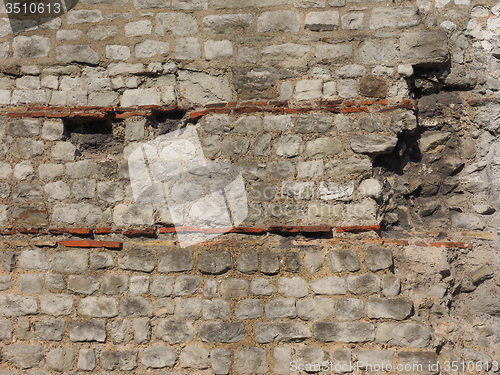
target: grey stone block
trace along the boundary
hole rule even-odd
[[[393,297],[398,296],[401,290],[401,283],[400,279],[392,275],[387,275],[382,278],[382,292],[385,297]]]
[[[235,350],[234,361],[234,369],[235,373],[240,374],[265,374],[269,373],[269,367],[267,359],[265,350],[261,348],[240,348]]]
[[[186,321],[181,319],[166,319],[159,321],[156,333],[157,338],[172,344],[177,343],[184,343],[192,341],[196,336],[197,332],[195,328],[192,323]]]
[[[52,258],[52,269],[57,272],[66,273],[77,273],[84,272],[88,270],[88,251],[84,250],[68,250],[64,251],[59,251],[54,254]]]
[[[151,327],[150,320],[146,318],[138,318],[140,319],[135,319],[133,322],[134,336],[134,340],[136,344],[144,344],[149,342],[151,338]]]
[[[241,319],[256,319],[262,317],[264,313],[264,306],[262,302],[258,299],[247,299],[238,302],[235,307],[234,314],[236,318]]]
[[[11,339],[13,332],[13,327],[11,321],[7,319],[0,319],[0,340],[7,340]]]
[[[296,359],[297,362],[303,364],[308,364],[312,367],[321,364],[328,360],[328,354],[323,350],[319,348],[315,347],[309,347],[303,349],[297,350]]]
[[[314,251],[307,251],[304,256],[304,268],[309,274],[313,274],[317,272],[321,267],[324,261],[324,259],[323,255],[318,252]]]
[[[324,115],[300,115],[295,118],[294,125],[294,131],[297,133],[302,133],[306,134],[313,133],[325,133],[331,131],[333,122],[331,117]]]
[[[82,321],[75,321],[70,324],[69,330],[70,336],[70,340],[74,342],[85,342],[90,341],[105,342],[107,334],[106,333],[106,324],[104,320],[98,319],[92,319],[94,320]]]
[[[128,284],[128,276],[124,275],[107,275],[102,278],[102,292],[105,294],[119,294],[123,293],[127,290]]]
[[[258,343],[287,342],[301,341],[312,336],[309,327],[305,324],[294,322],[285,322],[283,323],[257,323],[255,327],[255,341]]]
[[[93,270],[99,270],[103,269],[112,268],[116,265],[115,264],[112,254],[108,252],[101,252],[97,253],[91,253],[90,256],[90,268]]]
[[[359,320],[365,317],[365,304],[362,300],[351,298],[347,298],[345,299],[340,299],[335,301],[335,308],[336,316],[337,320],[341,321],[352,320]]]
[[[155,303],[154,310],[155,317],[156,316],[174,315],[175,306],[174,302],[169,298],[158,298]]]
[[[388,268],[390,268],[393,264],[393,258],[392,251],[389,249],[371,246],[367,250],[367,254],[365,260],[366,267],[371,271],[374,272]]]
[[[87,297],[79,300],[78,306],[78,310],[79,314],[99,318],[110,317],[114,317],[118,315],[118,303],[116,299],[111,297]]]
[[[84,294],[88,294],[88,295],[92,294],[99,289],[99,283],[95,277],[89,276],[78,276],[70,275],[68,279],[68,289],[74,292]]]
[[[18,288],[21,293],[28,293],[37,294],[42,291],[42,276],[38,274],[23,274],[18,276]]]
[[[34,346],[22,344],[12,344],[7,346],[2,350],[4,358],[11,363],[24,369],[36,368],[42,366],[44,362],[44,350],[42,346]]]
[[[153,296],[165,297],[171,295],[174,288],[174,278],[170,276],[154,275],[150,287],[150,291]]]
[[[313,324],[313,335],[316,340],[326,342],[333,342],[356,343],[373,341],[374,337],[374,327],[371,323],[365,322],[342,323],[318,322]]]
[[[94,351],[94,349],[88,348],[84,348],[80,349],[79,354],[77,365],[78,369],[79,369],[87,371],[91,371],[95,369],[96,365],[96,359]]]
[[[137,271],[150,272],[154,270],[155,264],[155,260],[154,253],[151,251],[143,249],[133,249],[121,253],[118,259],[118,267],[122,269]]]
[[[120,312],[123,316],[136,317],[151,316],[153,312],[153,308],[150,301],[142,297],[136,296],[129,296],[123,298],[120,303]]]
[[[58,291],[62,290],[66,288],[66,284],[64,278],[64,276],[60,274],[47,274],[45,278],[45,287],[50,291]]]
[[[173,291],[175,296],[184,296],[196,294],[198,292],[201,282],[201,278],[198,276],[184,275],[176,277]]]
[[[214,349],[210,351],[210,360],[213,372],[217,375],[225,375],[229,374],[231,363],[231,350],[223,348],[221,349]]]
[[[13,281],[12,277],[7,275],[0,275],[0,290],[2,291],[10,289],[12,287]]]
[[[213,343],[235,343],[243,340],[246,335],[246,331],[245,327],[243,323],[215,322],[208,322],[202,324],[200,330],[200,337],[204,342]]]
[[[288,272],[297,273],[299,272],[301,267],[301,263],[300,256],[298,252],[290,251],[292,252],[286,252],[283,258],[284,270]]]
[[[355,252],[351,250],[339,250],[337,251],[333,251],[328,254],[329,261],[332,272],[340,272],[347,271],[354,272],[360,270],[360,263],[358,258]]]
[[[9,295],[2,295],[0,298],[0,316],[8,317],[12,317],[28,315],[37,313],[38,308],[38,304],[35,298],[29,296]]]
[[[180,363],[181,367],[186,368],[198,369],[201,370],[209,368],[209,350],[208,350],[201,346],[186,346],[182,351],[180,357]]]
[[[40,302],[40,308],[42,313],[55,316],[68,315],[73,312],[73,297],[69,295],[57,294],[43,294],[39,296]]]
[[[286,296],[299,297],[305,297],[308,293],[308,289],[307,282],[303,279],[299,277],[294,277],[290,278],[280,278],[278,282],[278,292]]]
[[[426,347],[429,343],[431,339],[431,333],[425,326],[414,323],[400,323],[384,322],[379,324],[375,332],[375,341],[379,343],[386,343],[391,345],[417,347]]]
[[[368,371],[374,368],[384,368],[393,367],[393,360],[395,352],[388,350],[359,350],[357,354],[358,359],[359,367]]]
[[[177,359],[176,354],[174,349],[166,346],[160,345],[155,345],[144,349],[141,355],[141,364],[146,368],[158,368],[173,367]]]
[[[355,152],[361,154],[376,155],[389,153],[393,150],[397,143],[398,137],[379,134],[367,134],[363,135],[351,135],[351,149]]]
[[[297,316],[296,303],[294,298],[272,298],[265,306],[265,314],[268,319],[287,318],[293,318]]]
[[[239,255],[236,260],[236,266],[238,271],[247,274],[252,274],[258,271],[259,265],[258,253],[255,253],[246,252]]]
[[[221,287],[221,291],[223,296],[228,299],[235,298],[245,298],[248,294],[249,284],[247,280],[231,278],[223,281]]]
[[[128,350],[126,351],[101,351],[100,356],[101,363],[103,368],[107,370],[120,370],[124,371],[136,369],[137,365],[137,351]]]
[[[129,291],[131,295],[142,295],[146,293],[147,293],[150,284],[149,281],[149,276],[139,275],[137,276],[131,276],[130,278],[130,282]]]
[[[174,310],[175,317],[182,319],[199,319],[202,308],[202,299],[196,298],[186,298],[184,299],[176,299],[175,304],[175,312]]]
[[[112,321],[110,325],[111,339],[112,343],[116,345],[117,344],[129,344],[131,337],[131,325],[130,320],[126,319],[118,319]]]
[[[220,299],[214,299],[210,300],[203,300],[203,319],[210,320],[224,319],[228,319],[230,315],[230,307],[228,302],[224,300]]]
[[[62,348],[57,348],[50,351],[46,354],[46,359],[48,367],[53,370],[60,372],[64,372],[72,369],[76,358],[76,348],[72,347],[64,347]]]
[[[35,331],[38,337],[43,340],[56,341],[62,341],[65,327],[65,322],[62,320],[48,320],[46,321],[40,321],[35,323]]]
[[[205,252],[201,254],[199,260],[198,264],[198,268],[202,273],[207,274],[221,274],[227,272],[231,267],[231,257],[230,253],[225,251],[219,252]]]
[[[309,321],[316,320],[323,320],[328,319],[332,317],[334,313],[334,302],[331,298],[317,297],[310,297],[297,300],[296,304],[297,310],[297,314],[300,319]]]
[[[346,294],[346,283],[344,279],[340,277],[333,276],[328,277],[312,281],[309,284],[312,293],[320,295],[341,295]]]
[[[158,272],[178,272],[189,271],[193,269],[193,253],[188,250],[183,250],[173,249],[159,254],[158,259]]]
[[[46,270],[50,269],[51,265],[51,257],[46,251],[38,249],[28,249],[22,251],[19,258],[18,266],[25,269],[40,270]]]
[[[385,299],[373,296],[371,296],[367,302],[367,316],[370,318],[385,318],[399,320],[403,320],[410,316],[412,312],[413,308],[413,303],[409,300],[401,297],[397,298]]]
[[[274,288],[270,280],[265,278],[256,278],[252,280],[251,281],[250,286],[250,290],[252,294],[257,295],[263,295],[267,296],[271,295],[274,291]]]
[[[366,274],[358,276],[351,276],[347,278],[348,290],[352,293],[356,295],[368,294],[375,293],[380,291],[380,283],[381,285],[380,279],[377,275],[373,274]]]
[[[279,254],[277,253],[269,252],[265,252],[261,254],[261,272],[268,275],[272,275],[278,273],[280,269],[280,261]]]

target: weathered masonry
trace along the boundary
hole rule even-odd
[[[376,1],[350,0],[93,0],[65,1],[59,13],[34,14],[12,14],[13,1],[3,1],[0,12],[0,374],[297,374],[326,373],[449,374],[454,360],[460,373],[498,373],[500,365],[500,317],[499,234],[500,220],[500,2],[461,0]],[[138,150],[149,151],[163,138],[195,129],[204,159],[220,169],[193,168],[189,176],[179,174],[170,182],[178,202],[195,201],[203,194],[198,178],[227,176],[228,161],[240,172],[247,202],[231,214],[246,213],[235,228],[223,227],[228,208],[218,203],[199,211],[172,210],[172,204],[137,199],[136,187],[148,188],[148,173],[136,175],[130,157]],[[197,240],[186,246],[179,240],[183,234]],[[192,216],[205,221],[202,226],[190,225]]]

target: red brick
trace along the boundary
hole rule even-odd
[[[85,240],[67,240],[63,241],[59,241],[60,244],[67,247],[88,248],[99,248],[103,247],[108,249],[117,250],[121,250],[123,246],[123,242],[107,241]]]
[[[55,235],[60,235],[64,234],[68,232],[68,230],[64,228],[50,228],[49,231],[50,234]]]
[[[195,120],[196,120],[204,116],[209,113],[209,110],[203,110],[199,111],[191,112],[189,115],[190,119]]]
[[[234,227],[236,228],[232,228],[230,232],[232,233],[251,234],[263,234],[267,233],[267,229],[263,228],[243,227]]]
[[[356,105],[356,102],[354,101],[345,101],[345,106],[348,107],[352,107]]]
[[[402,240],[388,239],[384,239],[383,242],[383,244],[392,245],[404,246],[408,246],[409,244],[410,243],[406,240]]]
[[[100,234],[98,235],[107,234],[113,233],[112,232],[111,228],[96,228],[95,230],[95,234]]]
[[[426,243],[423,241],[417,241],[413,244],[416,246],[422,247],[426,247],[428,246],[427,243]]]
[[[351,226],[337,227],[336,230],[337,233],[350,232],[357,232],[372,231],[376,231],[380,230],[380,225],[367,225],[365,226]]]
[[[202,228],[201,231],[202,233],[211,234],[221,234],[231,232],[231,230],[234,228]]]
[[[144,229],[129,229],[122,233],[126,236],[132,238],[143,237],[154,237],[156,236],[155,229],[153,228],[148,228]]]
[[[75,229],[70,229],[69,232],[70,234],[78,236],[88,236],[92,235],[92,230],[88,228],[73,228]]]
[[[348,113],[365,112],[369,112],[368,108],[366,107],[356,107],[358,108],[351,107],[353,108],[349,107],[351,108],[344,108],[343,111],[344,113]]]
[[[247,106],[243,106],[245,107],[238,107],[233,109],[233,113],[238,114],[245,113],[264,112],[266,111],[266,109],[261,107]]]
[[[206,108],[223,108],[227,106],[229,104],[227,103],[214,103],[206,105]]]
[[[361,105],[373,105],[374,103],[374,101],[370,100],[363,100],[361,103]]]

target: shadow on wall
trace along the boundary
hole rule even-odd
[[[2,0],[3,4],[0,4],[0,11],[7,15],[12,33],[35,30],[37,27],[52,21],[72,9],[78,4],[79,0]]]

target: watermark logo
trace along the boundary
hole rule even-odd
[[[140,146],[131,153],[128,159],[131,184],[134,199],[137,203],[151,206],[159,212],[169,211],[173,223],[177,230],[177,235],[181,247],[205,241],[231,229],[241,223],[248,216],[248,207],[244,180],[240,170],[228,161],[213,162],[205,159],[197,131],[195,126],[189,126],[179,130],[168,133]],[[218,234],[190,232],[185,227],[201,229],[214,228],[219,229]]]
[[[42,25],[55,19],[72,9],[78,4],[79,0],[3,0],[3,4],[0,3],[0,12],[7,16],[10,24],[10,30],[1,30],[2,34],[9,33],[18,33],[24,31],[36,30],[37,26]]]

